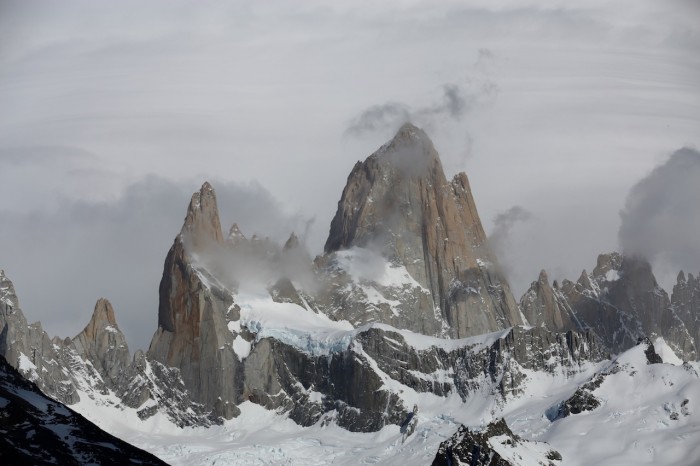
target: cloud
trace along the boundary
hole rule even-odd
[[[402,103],[392,102],[382,104],[370,107],[365,110],[357,117],[353,121],[346,130],[346,134],[359,135],[368,132],[390,130],[394,130],[411,119],[411,114],[410,107]]]
[[[224,226],[237,220],[248,237],[257,231],[283,239],[293,230],[304,232],[304,220],[317,216],[311,232],[320,251],[345,180],[355,161],[373,153],[407,117],[429,130],[448,173],[468,170],[481,217],[488,220],[515,203],[531,211],[538,221],[516,221],[510,229],[501,261],[517,269],[523,287],[536,278],[540,267],[570,279],[594,265],[596,254],[615,248],[621,208],[630,186],[652,167],[654,155],[685,143],[698,144],[698,1],[635,0],[575,5],[536,1],[498,3],[477,0],[467,4],[424,2],[252,2],[136,1],[113,3],[68,0],[60,2],[0,2],[0,240],[0,263],[15,280],[28,317],[42,318],[54,334],[69,335],[80,329],[99,294],[114,300],[119,320],[146,302],[139,346],[146,344],[155,325],[154,303],[164,255],[182,221],[189,196],[207,178],[216,184]],[[171,180],[158,187],[133,187],[149,173]],[[226,186],[210,176],[236,182],[227,201]],[[304,213],[289,215],[276,199]],[[361,123],[356,134],[348,131],[349,124]],[[32,144],[35,148],[19,153],[14,149]],[[267,214],[253,217],[251,205]],[[257,179],[269,192],[249,183]],[[256,198],[249,205],[234,199]],[[106,228],[97,227],[104,214]]]
[[[494,247],[498,248],[499,246],[504,245],[509,241],[509,237],[514,227],[521,222],[526,222],[532,219],[533,215],[527,210],[521,206],[516,205],[503,212],[496,215],[494,219],[494,227],[489,237],[489,241]]]
[[[624,209],[620,212],[621,224],[618,235],[621,248],[625,254],[640,255],[647,258],[660,273],[672,273],[674,277],[680,269],[692,272],[700,271],[700,242],[698,234],[700,229],[700,152],[690,148],[682,148],[673,153],[669,159],[633,186],[628,195]]]
[[[415,108],[403,102],[389,102],[378,105],[374,105],[362,111],[358,116],[353,119],[345,131],[346,135],[361,136],[367,133],[378,132],[385,134],[396,131],[403,124],[409,121],[424,128],[432,128],[447,120],[458,122],[470,111],[479,104],[492,101],[498,93],[498,86],[490,80],[485,80],[475,85],[471,83],[470,89],[463,85],[448,83],[442,85],[440,98],[435,102],[431,104]],[[483,54],[480,50],[479,58]]]
[[[63,337],[76,335],[89,320],[95,301],[102,296],[114,303],[117,321],[127,337],[131,350],[146,348],[157,325],[158,287],[167,251],[182,225],[189,199],[200,183],[178,183],[154,176],[150,176],[127,187],[122,195],[110,201],[99,202],[63,200],[58,210],[31,209],[23,211],[0,210],[4,225],[0,230],[0,265],[15,284],[22,307],[30,321],[40,320],[49,334]],[[288,215],[268,192],[257,184],[214,183],[224,229],[235,220],[247,233],[264,232],[274,241],[285,241],[293,229],[303,234],[308,220],[298,215]]]
[[[520,254],[524,237],[532,235],[534,215],[522,206],[517,205],[499,213],[494,217],[491,232],[487,239],[491,250],[496,256],[500,270],[510,282],[512,288],[515,293],[519,292],[524,283],[529,283],[530,278],[523,269],[524,261],[522,255]]]

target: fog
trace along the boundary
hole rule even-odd
[[[594,267],[597,253],[619,248],[620,212],[624,208],[626,225],[645,225],[638,213],[656,212],[651,201],[628,201],[629,191],[679,148],[700,146],[700,5],[688,0],[555,1],[459,1],[329,2],[179,1],[120,2],[7,0],[0,2],[0,266],[15,283],[28,320],[41,320],[51,335],[76,335],[89,319],[96,298],[110,298],[132,347],[146,347],[157,322],[157,290],[165,255],[181,225],[189,197],[207,179],[217,189],[224,228],[237,221],[248,238],[257,232],[280,244],[295,230],[313,256],[321,252],[347,176],[354,165],[385,143],[406,119],[425,129],[440,154],[448,179],[458,172],[466,171],[486,232],[501,238],[497,252],[517,296],[546,267],[550,278],[577,277],[581,269]],[[693,243],[657,232],[654,241],[638,238],[620,241],[677,266]],[[532,215],[502,229],[502,214],[517,205]],[[648,246],[668,239],[685,245],[674,253]],[[671,202],[658,189],[661,204]]]
[[[644,256],[652,263],[658,279],[670,290],[675,282],[675,278],[680,270],[696,274],[700,269],[700,152],[690,148],[683,148],[674,152],[667,160],[652,171],[631,189],[623,209],[620,214],[622,221],[619,232],[619,240],[624,254]]]

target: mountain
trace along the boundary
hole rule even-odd
[[[395,137],[364,161],[356,164],[349,176],[333,220],[325,247],[326,254],[338,253],[343,260],[349,258],[344,251],[363,248],[375,252],[390,264],[389,268],[403,268],[413,281],[413,289],[407,299],[391,296],[401,303],[389,312],[366,312],[363,306],[348,306],[346,302],[335,315],[357,324],[378,321],[425,334],[458,338],[480,334],[523,323],[516,304],[505,278],[499,273],[496,259],[489,247],[465,173],[458,174],[450,182],[446,179],[438,154],[426,133],[407,122],[399,130]],[[381,277],[364,277],[370,286],[383,285]],[[350,255],[350,261],[359,260]]]
[[[500,464],[558,464],[595,464],[621,464],[618,445],[634,463],[672,464],[680,458],[700,459],[692,441],[699,425],[694,407],[700,400],[696,346],[700,317],[700,280],[681,273],[670,297],[658,284],[645,260],[616,254],[601,255],[592,274],[584,272],[577,282],[552,283],[544,270],[517,304],[482,228],[465,173],[447,181],[437,153],[426,133],[408,123],[386,144],[352,169],[331,225],[324,253],[313,259],[293,231],[282,245],[258,233],[247,237],[235,223],[224,236],[215,191],[208,182],[192,195],[180,228],[165,259],[160,285],[156,328],[148,350],[131,354],[110,302],[99,298],[87,326],[73,338],[50,338],[37,323],[28,325],[11,281],[0,271],[0,355],[48,396],[70,406],[106,430],[175,464],[288,464],[365,463],[422,464],[499,458]],[[611,442],[619,428],[637,433]]]
[[[640,337],[651,335],[661,335],[677,353],[685,358],[693,360],[697,358],[698,337],[697,317],[700,310],[696,279],[686,280],[682,273],[671,297],[658,284],[649,263],[641,257],[628,257],[617,253],[601,254],[591,275],[584,270],[576,283],[565,279],[560,287],[556,282],[551,287],[544,270],[519,302],[523,313],[531,324],[544,326],[553,331],[592,331],[611,352],[616,353],[634,346]]]
[[[132,409],[136,418],[147,419],[160,410],[176,425],[209,425],[218,419],[203,411],[187,392],[178,371],[147,358],[142,351],[137,351],[131,360],[125,338],[118,326],[111,304],[106,299],[100,299],[96,304],[91,320],[82,332],[72,339],[51,338],[43,331],[40,322],[28,325],[15,292],[14,286],[4,272],[0,270],[0,354],[14,368],[51,398],[78,409],[83,405],[111,406],[119,410]]]
[[[489,424],[485,428],[478,430],[472,430],[463,425],[459,427],[458,431],[449,439],[441,443],[432,466],[450,466],[454,464],[468,464],[472,466],[513,466],[523,464],[536,464],[548,466],[553,466],[561,461],[561,455],[546,444],[540,444],[522,439],[511,431],[505,420],[502,418]]]
[[[73,465],[95,464],[106,465],[162,465],[166,464],[153,455],[137,448],[103,431],[83,417],[60,403],[47,397],[33,384],[27,380],[0,356],[0,460],[5,464],[28,464],[39,465],[50,464]]]

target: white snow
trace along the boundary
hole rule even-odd
[[[619,272],[614,269],[610,269],[605,275],[605,280],[609,282],[615,281],[619,279],[620,277]]]
[[[233,333],[237,333],[236,334],[241,332],[241,325],[240,320],[236,320],[238,321],[232,321],[228,322],[227,326],[229,330]]]
[[[240,361],[242,361],[250,354],[251,348],[251,343],[245,340],[241,335],[237,335],[234,340],[232,345],[233,349]]]
[[[326,355],[332,352],[341,351],[347,348],[352,337],[353,326],[348,321],[333,321],[323,314],[318,314],[293,303],[280,303],[273,301],[270,296],[262,293],[254,295],[241,294],[237,296],[237,302],[241,308],[240,315],[240,325],[246,327],[252,332],[256,334],[256,341],[270,337],[295,347],[310,354],[319,355]]]
[[[18,367],[20,371],[24,371],[25,372],[30,371],[34,371],[37,369],[36,367],[31,361],[24,353],[20,353],[19,359],[18,362]]]
[[[700,435],[700,424],[696,408],[700,403],[700,380],[680,367],[669,364],[647,365],[644,347],[640,345],[622,354],[617,360],[625,369],[607,376],[600,388],[594,391],[594,395],[603,401],[602,406],[590,412],[586,412],[556,421],[539,439],[550,443],[566,458],[566,464],[577,465],[651,465],[700,464],[700,446],[697,441]],[[681,405],[687,398],[689,410],[687,415],[681,412]],[[678,417],[675,421],[671,416],[674,411]]]
[[[355,247],[349,249],[336,252],[336,262],[339,267],[347,272],[355,282],[373,282],[383,287],[404,288],[404,287],[419,288],[427,292],[410,274],[404,266],[392,264],[379,254],[368,249]]]
[[[35,381],[39,379],[37,372],[37,368],[32,362],[25,354],[20,352],[18,360],[18,370],[23,373],[30,381]]]
[[[663,362],[675,365],[682,365],[683,361],[679,358],[662,337],[657,337],[653,343],[656,353],[661,357]]]
[[[610,466],[700,464],[700,380],[682,367],[669,364],[647,365],[642,346],[638,346],[620,355],[616,362],[623,370],[609,375],[594,393],[603,403],[598,409],[550,422],[544,414],[551,408],[571,396],[578,387],[610,365],[609,361],[585,364],[577,375],[568,378],[562,370],[551,374],[518,368],[527,378],[523,393],[499,401],[495,398],[488,378],[482,379],[464,403],[456,394],[445,397],[416,392],[385,375],[369,360],[384,382],[384,389],[397,393],[408,408],[419,405],[418,421],[415,433],[404,440],[398,426],[390,425],[375,433],[351,433],[339,427],[332,421],[304,428],[282,415],[249,402],[240,405],[241,415],[221,425],[208,428],[177,428],[160,413],[141,422],[132,408],[118,409],[85,396],[73,408],[111,433],[155,454],[171,465],[209,464],[242,465],[284,464],[289,465],[337,465],[380,464],[411,466],[430,464],[440,443],[452,435],[461,423],[473,428],[482,427],[496,418],[504,417],[514,433],[527,440],[546,443],[507,445],[494,438],[490,443],[503,456],[520,465],[538,464],[530,462],[551,448],[563,454],[563,465],[606,465]],[[331,332],[331,327],[302,315],[292,333],[302,327],[311,332]],[[273,319],[256,321],[276,325],[278,329],[292,321],[283,319],[277,314],[289,311],[306,312],[286,307],[274,308]],[[249,301],[250,309],[242,308],[242,321],[270,309],[265,301],[255,310],[256,300]],[[496,332],[485,336],[453,342],[486,344],[504,333]],[[321,402],[323,395],[312,388],[304,390],[312,401]],[[432,346],[437,339],[416,339],[414,343]],[[426,376],[438,380],[450,374],[436,373]],[[357,342],[352,351],[362,354],[362,349]],[[396,331],[409,340],[410,332]],[[660,341],[656,350],[665,353]]]
[[[407,344],[418,350],[426,350],[432,347],[442,348],[446,351],[452,351],[458,348],[467,347],[473,347],[473,351],[477,351],[484,347],[492,345],[496,340],[505,336],[511,331],[511,328],[473,337],[469,337],[460,339],[446,339],[424,335],[407,330],[397,329],[389,325],[377,323],[378,324],[371,324],[372,327],[382,329],[386,331],[398,333],[403,336]]]

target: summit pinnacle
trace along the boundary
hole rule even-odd
[[[349,176],[330,229],[325,248],[327,254],[355,247],[366,248],[376,251],[393,264],[402,264],[411,276],[432,295],[433,308],[414,310],[423,315],[416,319],[420,324],[406,324],[410,330],[436,334],[445,333],[445,327],[429,323],[433,319],[442,320],[449,328],[446,333],[454,337],[470,336],[521,323],[517,305],[504,278],[498,271],[497,262],[487,243],[485,233],[478,215],[466,174],[460,172],[451,182],[446,179],[439,156],[432,142],[424,131],[408,123],[403,125],[394,138],[362,162],[357,162]]]

